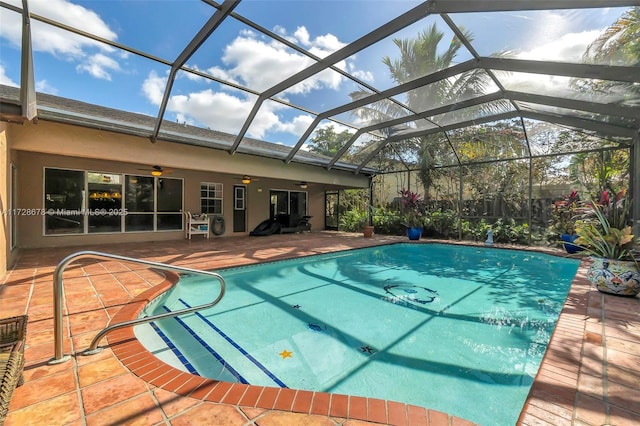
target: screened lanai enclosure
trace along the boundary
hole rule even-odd
[[[276,1],[118,1],[0,1],[2,83],[21,87],[21,109],[12,116],[27,120],[37,119],[37,91],[155,117],[155,125],[146,132],[151,144],[168,134],[161,131],[167,122],[226,132],[234,136],[215,147],[233,154],[243,149],[246,138],[257,138],[287,148],[256,154],[281,160],[283,169],[293,163],[310,161],[304,152],[315,152],[312,164],[330,170],[348,165],[354,173],[370,176],[372,184],[364,192],[372,207],[360,205],[363,198],[344,191],[327,192],[327,208],[338,212],[353,224],[363,218],[348,214],[352,210],[365,211],[381,232],[397,232],[382,216],[397,207],[401,191],[419,195],[430,215],[433,228],[454,238],[481,238],[487,227],[513,220],[510,230],[541,241],[554,223],[553,204],[576,195],[584,200],[606,194],[640,200],[640,0],[586,0]],[[639,234],[640,202],[631,203],[635,234]],[[199,143],[176,135],[180,143]]]

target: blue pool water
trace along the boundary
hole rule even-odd
[[[443,411],[485,425],[515,425],[580,262],[537,253],[474,247],[433,244],[398,244],[218,271],[227,281],[227,293],[220,303],[209,310],[135,327],[137,337],[162,360],[186,371],[221,380],[365,396],[399,401]],[[216,297],[219,284],[194,277],[185,277],[179,285],[150,304],[145,315],[204,304]]]

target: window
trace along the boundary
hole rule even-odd
[[[125,217],[125,232],[148,231],[153,231],[154,227],[153,221],[154,203],[154,178],[146,176],[137,176],[127,175],[125,179],[125,207],[127,214]]]
[[[48,212],[45,216],[45,235],[66,234],[73,234],[84,233],[84,221],[83,210],[85,206],[85,175],[84,171],[53,169],[45,168],[44,197],[44,209]]]
[[[181,179],[173,179],[162,177],[156,179],[157,207],[157,230],[181,230],[183,225],[182,204],[183,206],[183,191]]]
[[[113,232],[121,232],[122,214],[122,175],[96,172],[87,172],[88,188],[88,207],[89,211],[88,222],[88,233]]]
[[[127,232],[181,230],[183,226],[182,212],[183,200],[183,180],[139,175],[129,175],[100,172],[90,172],[49,168],[45,168],[44,197],[44,207],[47,212],[44,221],[45,235]]]
[[[222,202],[223,198],[223,185],[219,183],[212,183],[204,182],[200,184],[201,197],[201,213],[206,214],[223,215],[223,206]]]
[[[271,218],[278,218],[278,221],[286,226],[295,226],[303,216],[307,215],[307,193],[298,191],[272,190],[270,192],[270,204]]]
[[[234,210],[245,210],[245,195],[246,187],[242,186],[235,186],[234,189],[235,194],[234,195]]]
[[[133,176],[127,175],[125,188],[125,208],[127,212],[125,219],[125,232],[153,231],[155,225],[155,230],[159,231],[168,230],[181,230],[183,225],[182,213],[183,197],[183,184],[181,179],[174,179],[163,177]]]

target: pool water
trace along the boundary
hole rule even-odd
[[[515,425],[580,262],[533,252],[438,244],[396,244],[218,271],[227,281],[227,293],[220,303],[209,310],[135,327],[136,335],[149,350],[168,363],[186,371],[220,380],[371,397],[404,402],[443,411],[485,425]],[[149,315],[207,303],[216,297],[219,284],[195,276],[183,278],[176,287],[151,303],[145,313]]]

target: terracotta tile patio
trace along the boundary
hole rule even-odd
[[[153,358],[133,337],[131,329],[114,330],[101,344],[107,348],[93,357],[81,355],[98,331],[111,321],[133,317],[149,299],[171,283],[164,275],[140,266],[110,261],[82,260],[69,266],[64,276],[65,302],[64,353],[73,355],[69,361],[59,364],[48,364],[54,353],[53,335],[52,274],[58,262],[72,252],[89,249],[198,269],[211,269],[396,242],[405,238],[376,236],[369,240],[355,234],[319,232],[261,237],[216,238],[211,240],[29,250],[23,251],[16,266],[0,278],[0,317],[29,314],[26,352],[25,383],[14,392],[5,425],[107,425],[122,424],[163,425],[201,424],[214,425],[356,425],[379,424],[408,425],[464,425],[470,422],[431,409],[396,402],[316,392],[269,388],[219,382],[183,373]],[[584,262],[573,284],[555,332],[518,423],[525,425],[640,425],[640,298],[626,298],[604,295],[594,290],[585,279],[586,266]]]

